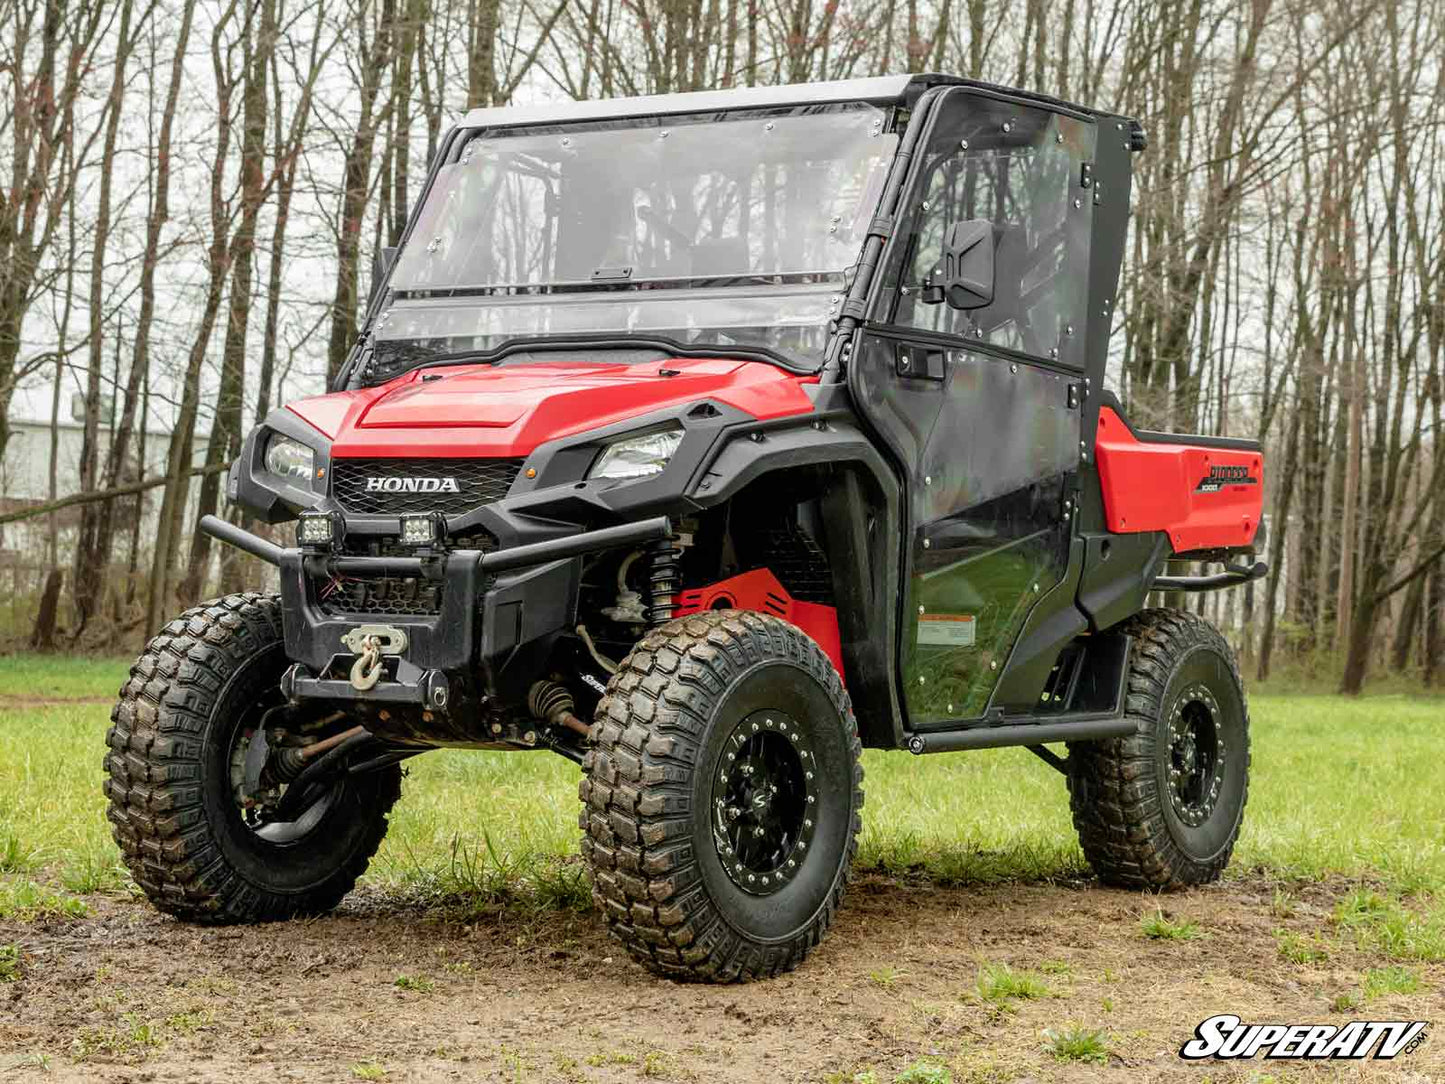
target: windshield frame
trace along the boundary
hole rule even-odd
[[[337,378],[338,386],[357,386],[356,379],[372,376],[369,358],[377,345],[377,323],[399,301],[450,298],[502,299],[554,294],[630,294],[643,291],[725,290],[736,286],[757,288],[830,285],[845,296],[859,268],[859,256],[898,161],[900,109],[895,105],[859,99],[824,103],[805,102],[709,111],[703,114],[659,113],[619,120],[592,120],[493,127],[455,127],[448,133],[399,242],[373,291],[357,344]],[[874,176],[867,176],[860,191],[847,243],[851,253],[845,266],[811,271],[753,272],[655,277],[649,276],[472,286],[396,288],[392,280],[407,250],[419,242],[418,225],[446,167],[457,164],[477,139],[518,135],[670,128],[688,124],[853,112],[876,115],[873,133],[888,140]],[[390,373],[384,379],[393,379],[424,364],[459,364],[469,357],[480,362],[515,352],[514,342],[533,350],[550,342],[578,345],[586,342],[661,345],[681,356],[733,356],[766,361],[795,372],[815,372],[822,367],[838,323],[835,315],[825,322],[824,347],[808,353],[807,362],[765,344],[684,342],[651,332],[598,329],[595,333],[524,335],[494,348],[446,352],[444,361],[439,350],[434,358]]]

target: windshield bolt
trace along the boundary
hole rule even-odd
[[[1074,332],[1073,324],[1070,324],[1065,326],[1064,332],[1066,336],[1072,336]]]
[[[1082,207],[1082,201],[1078,198],[1073,199],[1073,206],[1077,209]]]
[[[1064,141],[1064,137],[1062,132],[1057,132],[1055,138],[1056,144],[1062,144]]]
[[[667,130],[661,130],[659,134],[659,138],[664,140],[668,138],[671,133]]]
[[[1059,356],[1059,352],[1057,348],[1050,348],[1050,357],[1053,359],[1057,359]]]
[[[765,123],[765,131],[770,131],[774,130],[775,125],[772,121]]]
[[[960,149],[965,151],[969,149],[969,141],[966,139],[960,141]]]
[[[1013,127],[1012,122],[1004,122],[1002,125],[1002,131],[1005,133],[1010,133]]]
[[[929,201],[923,201],[921,205],[921,209],[925,211],[929,210],[930,206]]]
[[[568,137],[563,137],[560,142],[562,147],[569,147],[571,144],[571,139]]]
[[[441,248],[442,240],[439,236],[433,239],[427,246],[427,252],[436,252]]]

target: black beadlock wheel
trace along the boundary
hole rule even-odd
[[[277,683],[286,666],[279,599],[250,593],[229,596],[184,612],[152,639],[133,667],[113,712],[104,765],[109,821],[134,880],[158,909],[187,920],[213,923],[265,921],[323,912],[335,906],[353,887],[385,835],[389,810],[399,796],[401,772],[397,766],[341,780],[324,790],[292,821],[272,821],[238,790],[246,754],[257,728],[271,725],[268,713],[283,703]]]
[[[1072,815],[1085,855],[1103,882],[1129,888],[1174,889],[1215,881],[1228,864],[1243,821],[1250,761],[1248,707],[1233,651],[1217,630],[1195,614],[1169,609],[1143,611],[1120,629],[1134,638],[1127,683],[1127,714],[1138,722],[1135,732],[1122,738],[1070,744],[1068,763]]]
[[[621,664],[598,708],[580,789],[582,850],[593,871],[594,900],[631,956],[652,970],[674,978],[723,982],[771,976],[793,968],[819,943],[843,898],[861,824],[861,748],[851,706],[836,670],[814,641],[797,628],[771,615],[728,610],[678,619],[646,635]]]

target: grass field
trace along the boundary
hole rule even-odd
[[[356,897],[327,919],[223,931],[173,922],[138,901],[108,833],[100,784],[104,729],[125,662],[0,658],[0,1004],[0,1077],[86,1081],[145,1065],[143,1078],[217,1084],[240,1077],[412,1081],[464,1079],[622,1084],[651,1080],[833,1084],[1069,1084],[1140,1078],[1178,1084],[1338,1079],[1445,1080],[1445,1054],[1437,1038],[1407,1058],[1345,1073],[1180,1062],[1177,1050],[1196,1022],[1224,1010],[1248,1020],[1436,1019],[1445,979],[1445,700],[1392,695],[1353,701],[1326,695],[1257,695],[1252,699],[1254,770],[1245,830],[1224,884],[1159,897],[1098,887],[1075,844],[1063,778],[1023,749],[931,756],[869,752],[860,871],[831,936],[796,974],[727,989],[654,982],[623,957],[592,913],[586,873],[576,854],[577,768],[552,754],[448,751],[415,758],[388,836]]]
[[[1252,699],[1253,775],[1246,825],[1230,872],[1265,871],[1284,882],[1334,876],[1367,879],[1392,894],[1445,895],[1445,757],[1445,700],[1388,696],[1353,701],[1336,696],[1256,696]],[[446,750],[414,759],[389,835],[366,880],[374,889],[418,900],[480,908],[500,904],[583,905],[588,897],[583,872],[575,860],[577,767],[544,752],[513,754]],[[127,881],[105,822],[100,768],[109,704],[125,673],[124,661],[19,657],[0,662],[0,910],[64,907],[69,896],[126,889]],[[1023,749],[918,757],[902,753],[867,752],[861,866],[959,885],[1086,876],[1071,824],[1063,779]]]

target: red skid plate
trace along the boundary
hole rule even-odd
[[[1108,531],[1116,533],[1167,531],[1175,553],[1248,546],[1255,536],[1263,506],[1262,461],[1261,453],[1210,445],[1204,437],[1199,445],[1140,441],[1113,410],[1105,406],[1099,411],[1096,454]]]
[[[680,617],[715,609],[740,609],[773,614],[795,625],[809,635],[827,655],[842,677],[844,672],[836,609],[830,606],[793,599],[769,569],[759,569],[737,575],[714,584],[681,592],[673,614]]]

